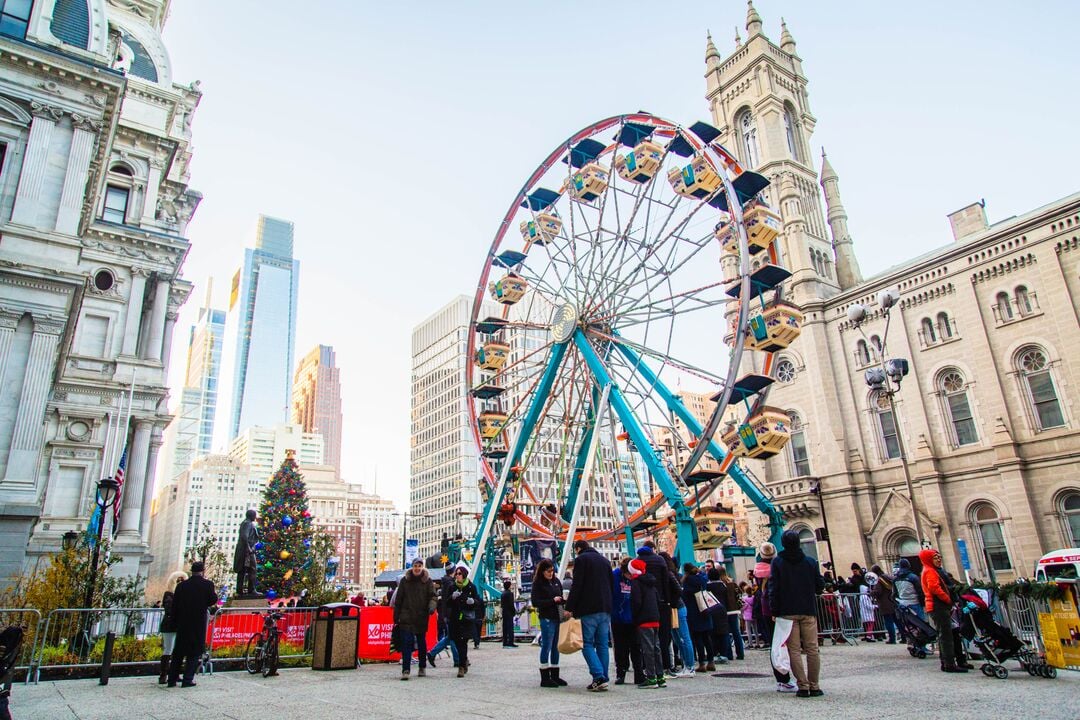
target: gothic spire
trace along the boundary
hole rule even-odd
[[[706,60],[707,68],[711,70],[720,64],[721,56],[711,37],[711,33],[707,33],[707,42],[705,58]]]
[[[823,147],[820,181],[825,194],[828,224],[831,230],[836,261],[837,280],[841,290],[845,290],[859,284],[863,280],[853,246],[853,241],[847,226],[847,216],[841,200],[838,185],[838,175],[831,165]]]
[[[750,38],[762,31],[762,20],[753,4],[753,0],[748,0],[748,10],[747,14],[746,29]]]
[[[790,54],[795,55],[796,43],[786,25],[786,21],[782,18],[781,24],[782,30],[780,41],[780,45],[782,50]]]
[[[739,32],[737,25],[735,28],[735,39],[734,37],[736,49],[737,51],[742,45],[742,39]]]

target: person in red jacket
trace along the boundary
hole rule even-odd
[[[942,568],[942,557],[939,551],[932,549],[923,549],[918,556],[923,565],[921,583],[925,598],[925,608],[932,620],[938,632],[938,648],[942,671],[949,673],[967,673],[967,668],[959,667],[954,660],[956,656],[951,621],[951,612],[953,601]]]

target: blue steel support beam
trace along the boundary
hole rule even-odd
[[[677,529],[676,558],[679,564],[694,561],[693,547],[696,527],[671,476],[653,451],[651,444],[618,386],[614,384],[605,366],[590,344],[580,327],[573,335],[574,344],[585,360],[593,377],[600,387],[611,385],[609,400],[630,438],[638,449],[647,467],[663,493],[668,504],[674,511]]]
[[[673,394],[651,370],[641,357],[623,343],[616,341],[616,347],[650,386],[662,397],[669,410],[673,412],[682,421],[693,436],[700,437],[704,428],[677,396]],[[727,472],[756,507],[769,519],[770,533],[770,540],[779,547],[780,539],[784,526],[782,514],[756,484],[749,479],[738,465],[733,463]],[[707,451],[719,462],[723,462],[727,454],[711,437],[708,442]]]

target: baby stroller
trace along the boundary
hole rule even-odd
[[[935,628],[907,607],[898,604],[896,614],[899,622],[904,631],[908,646],[908,651],[911,656],[920,659],[924,659],[931,653],[927,646],[937,641],[937,632]]]
[[[1007,628],[997,623],[987,605],[979,595],[968,593],[961,595],[956,611],[959,616],[961,635],[972,643],[981,653],[985,662],[979,668],[985,676],[1000,679],[1008,678],[1008,669],[1001,663],[1012,658],[1017,659],[1021,668],[1033,676],[1039,676],[1050,679],[1057,677],[1057,671],[1027,643],[1019,639]]]

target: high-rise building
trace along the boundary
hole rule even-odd
[[[255,248],[245,250],[244,264],[232,278],[227,322],[231,362],[226,362],[226,372],[231,372],[231,401],[226,429],[226,441],[232,440],[243,430],[252,426],[271,426],[288,420],[290,406],[295,344],[299,262],[293,258],[293,223],[265,216],[259,216]]]
[[[334,467],[340,478],[340,464],[342,425],[340,371],[336,364],[334,348],[319,344],[300,361],[294,379],[292,395],[292,422],[302,427],[305,432],[320,434],[323,438],[325,464]]]
[[[0,583],[22,572],[26,564],[58,550],[65,532],[85,529],[99,478],[114,475],[122,446],[129,448],[120,522],[111,555],[121,561],[115,572],[132,575],[150,561],[145,539],[157,455],[168,416],[158,410],[167,394],[168,361],[176,316],[192,287],[180,275],[190,245],[184,236],[202,195],[189,188],[192,119],[202,96],[196,84],[173,83],[169,54],[161,37],[169,1],[94,2],[7,2],[0,4],[0,221],[0,388]],[[127,401],[132,384],[135,388],[130,413]]]
[[[272,427],[254,426],[246,429],[231,442],[227,455],[248,466],[254,476],[265,484],[285,459],[288,450],[293,450],[298,464],[302,467],[324,465],[324,449],[322,436],[306,432],[298,425],[280,424]]]

